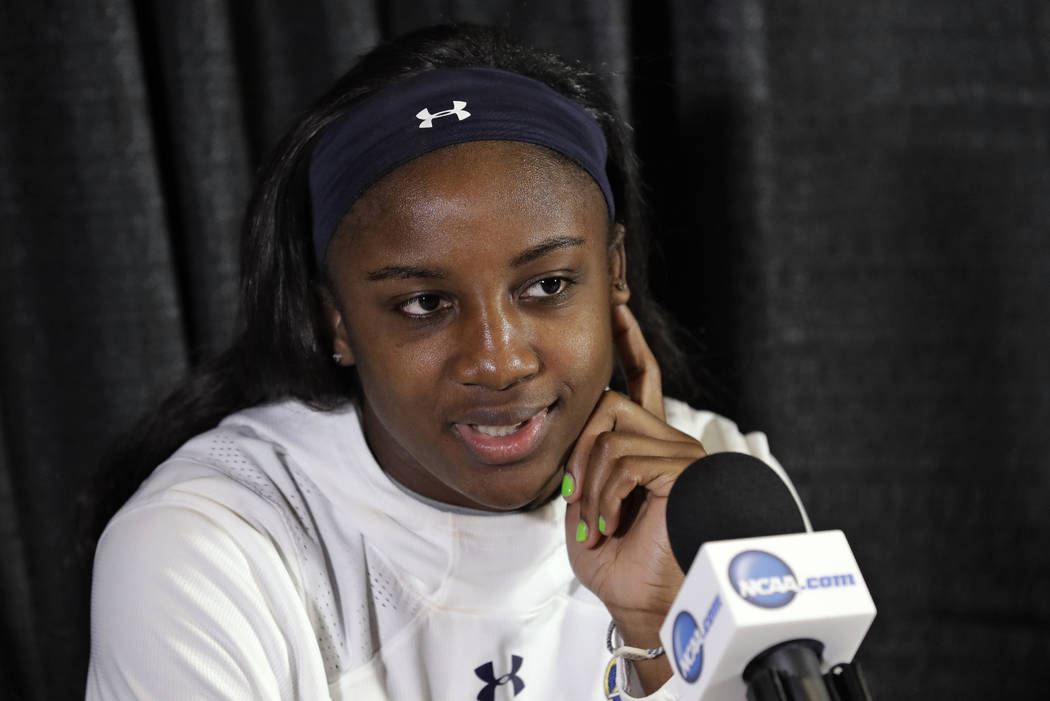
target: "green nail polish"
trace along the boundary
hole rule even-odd
[[[571,497],[575,490],[575,484],[571,474],[566,473],[563,478],[561,489],[562,496],[566,498]]]
[[[578,523],[576,531],[576,542],[582,542],[587,539],[588,533],[588,528],[585,522],[584,523],[581,519]]]
[[[598,522],[598,529],[602,534],[606,534],[606,523],[603,517],[599,515]]]

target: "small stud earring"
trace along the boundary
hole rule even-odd
[[[614,287],[619,291],[623,291],[627,289],[627,284],[624,280],[619,280],[614,283]]]
[[[339,353],[333,353],[332,356],[333,361],[337,364],[341,365],[342,363],[342,355]]]

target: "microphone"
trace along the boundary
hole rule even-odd
[[[682,701],[846,701],[871,698],[861,674],[851,662],[874,617],[876,609],[842,531],[808,532],[797,502],[783,479],[760,459],[738,453],[714,453],[695,462],[679,475],[668,497],[666,512],[667,531],[672,551],[686,578],[660,631],[661,643],[672,658],[675,686]]]

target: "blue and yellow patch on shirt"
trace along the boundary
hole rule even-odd
[[[618,658],[612,657],[607,665],[603,680],[603,691],[607,700],[614,701],[621,701],[620,692],[617,683],[617,664]]]

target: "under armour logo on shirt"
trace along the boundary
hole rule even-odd
[[[478,701],[494,701],[496,688],[509,682],[513,684],[513,696],[517,696],[525,687],[525,682],[516,674],[522,665],[523,658],[512,654],[512,667],[509,673],[496,678],[494,672],[493,662],[488,662],[476,668],[475,673],[481,680],[486,682],[486,686],[480,691],[476,697]]]
[[[445,110],[431,114],[427,107],[416,114],[416,117],[422,121],[418,128],[433,128],[433,119],[454,115],[461,121],[471,116],[469,112],[465,111],[466,101],[452,100],[453,109]]]

